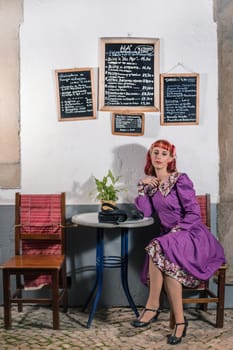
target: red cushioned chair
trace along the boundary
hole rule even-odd
[[[213,279],[216,284],[217,291],[213,292],[210,288],[210,281],[206,281],[196,288],[195,289],[183,287],[183,304],[189,304],[193,303],[200,304],[202,310],[207,312],[208,303],[216,303],[216,324],[215,324],[217,328],[222,328],[224,323],[224,311],[225,289],[225,283],[226,265],[222,265],[216,272]],[[209,193],[204,195],[197,195],[197,199],[200,206],[202,222],[210,229],[211,222],[210,209],[210,197]],[[170,327],[173,328],[174,324],[174,318],[172,313],[170,313]],[[199,296],[192,297],[190,294],[195,294]],[[188,298],[187,294],[189,294]]]
[[[4,325],[6,329],[11,328],[11,304],[18,304],[18,312],[22,311],[23,303],[47,304],[51,304],[53,317],[53,329],[59,329],[59,305],[62,304],[66,312],[67,305],[66,270],[64,228],[65,230],[65,193],[57,194],[24,194],[16,193],[15,200],[15,256],[11,257],[8,261],[2,264],[3,274],[4,306]],[[36,295],[40,294],[41,288],[47,286],[50,292],[48,297],[26,297],[28,291],[36,290]],[[13,274],[16,278],[16,287],[13,292],[11,280]]]

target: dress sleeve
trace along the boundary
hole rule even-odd
[[[137,208],[143,212],[145,217],[150,217],[152,215],[153,211],[153,210],[150,197],[147,195],[142,195],[144,196],[138,195],[135,199],[135,204]]]
[[[177,196],[182,209],[182,216],[178,224],[176,225],[178,226],[182,229],[183,229],[187,230],[191,228],[193,224],[196,224],[197,222],[201,222],[201,217],[200,208],[196,198],[196,194],[194,189],[193,184],[189,177],[185,174],[181,174],[178,179],[176,185]]]

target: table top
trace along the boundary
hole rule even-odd
[[[154,223],[154,219],[151,217],[144,217],[143,219],[137,220],[128,220],[124,222],[118,224],[104,223],[100,223],[98,220],[98,212],[86,212],[88,213],[77,214],[73,216],[72,217],[71,221],[75,224],[83,226],[95,227],[108,228],[124,228],[122,227],[129,228],[138,228],[152,225]]]

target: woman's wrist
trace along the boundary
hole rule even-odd
[[[145,196],[143,195],[147,195],[152,196],[156,190],[152,185],[151,187],[151,184],[144,183],[142,180],[140,180],[137,185],[138,193],[138,195]]]
[[[144,192],[145,185],[142,180],[140,180],[137,185],[137,189],[139,197],[140,196],[144,196],[145,194],[145,190]]]

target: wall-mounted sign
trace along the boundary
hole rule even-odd
[[[55,73],[56,77],[57,93],[57,100],[59,116],[59,121],[77,120],[84,119],[89,119],[96,118],[96,112],[94,94],[94,85],[93,68],[78,68],[76,69],[72,69],[56,70]]]
[[[186,73],[182,73],[180,74],[161,74],[161,125],[193,125],[199,123],[199,74],[193,73],[192,74]]]
[[[116,135],[135,136],[140,136],[144,134],[144,114],[142,113],[113,113],[112,116],[112,133]]]
[[[99,109],[105,111],[133,110],[140,111],[159,111],[159,39],[127,38],[100,38],[100,63],[99,86]]]

